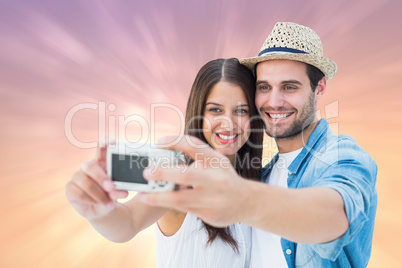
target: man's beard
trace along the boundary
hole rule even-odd
[[[309,126],[315,121],[314,93],[312,91],[308,100],[304,105],[298,112],[300,112],[299,117],[295,119],[295,121],[286,129],[285,129],[283,133],[277,133],[277,129],[274,125],[273,130],[269,129],[269,125],[265,123],[266,131],[267,135],[276,139],[290,139],[295,138],[301,133]]]

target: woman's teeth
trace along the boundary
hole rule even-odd
[[[236,138],[238,134],[227,136],[229,135],[224,135],[217,133],[218,137],[221,139],[226,140],[230,140],[235,138],[235,136]]]

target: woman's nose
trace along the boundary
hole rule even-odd
[[[225,129],[230,130],[234,129],[235,125],[234,121],[232,117],[232,115],[224,115],[217,117],[216,120],[219,124],[221,128]]]

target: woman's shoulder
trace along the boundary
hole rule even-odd
[[[163,235],[168,237],[173,235],[177,233],[181,228],[186,218],[188,213],[186,213],[174,210],[169,210],[157,221],[157,225],[159,230]]]

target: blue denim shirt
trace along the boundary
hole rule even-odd
[[[350,136],[344,135],[337,136],[332,133],[326,120],[322,118],[305,146],[289,167],[288,188],[323,187],[331,188],[339,192],[343,199],[346,213],[349,223],[349,227],[345,234],[331,242],[319,244],[310,244],[294,243],[282,238],[281,243],[283,252],[289,267],[359,267],[366,267],[370,258],[375,217],[377,205],[377,192],[375,187],[377,172],[377,166],[373,160]],[[277,154],[262,170],[261,177],[264,181],[270,173],[274,164],[278,158]]]

